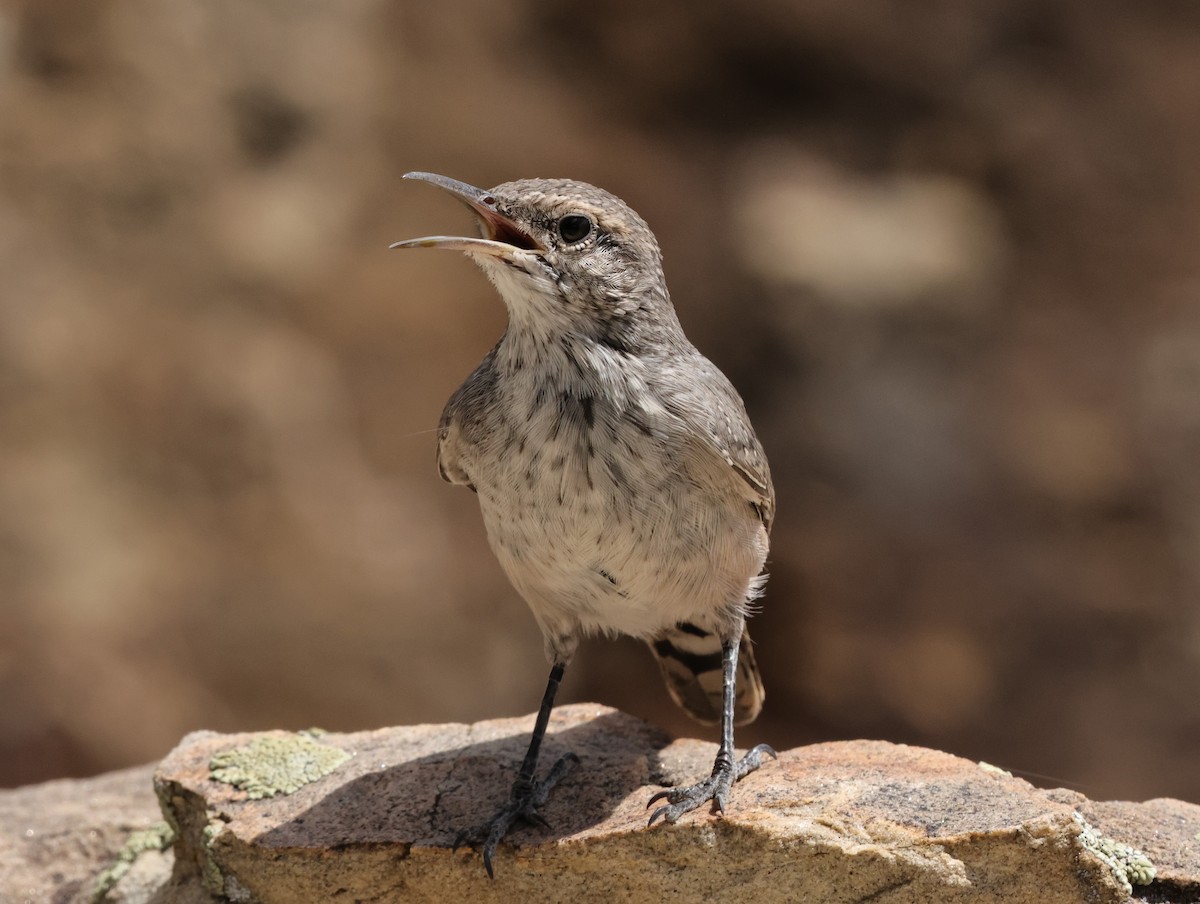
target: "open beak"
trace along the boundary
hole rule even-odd
[[[389,248],[437,248],[498,257],[512,260],[526,254],[537,254],[545,250],[538,242],[508,217],[497,210],[495,198],[487,191],[441,175],[422,172],[409,172],[403,178],[428,182],[450,193],[466,204],[478,216],[483,237],[427,236],[393,243]]]

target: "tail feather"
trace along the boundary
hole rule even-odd
[[[718,635],[684,622],[658,636],[649,645],[659,664],[665,683],[674,701],[692,717],[701,723],[716,724],[720,722],[723,699],[722,681],[723,673],[721,641]],[[762,708],[765,691],[754,656],[749,631],[743,630],[739,648],[735,703],[735,724],[744,724],[754,720]]]

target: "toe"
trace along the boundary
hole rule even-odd
[[[734,768],[734,781],[739,780],[761,767],[765,756],[769,756],[774,759],[779,759],[776,751],[768,745],[760,744],[751,750],[738,761]]]

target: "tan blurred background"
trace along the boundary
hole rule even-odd
[[[782,746],[862,735],[930,745],[1077,787],[1093,797],[1200,796],[1200,6],[1192,2],[806,0],[564,4],[547,0],[272,2],[268,0],[11,0],[0,4],[0,786],[84,774],[159,758],[189,729],[350,728],[521,714],[536,707],[547,671],[536,626],[488,552],[474,497],[437,479],[433,431],[443,402],[501,333],[504,309],[479,272],[456,255],[387,252],[392,240],[470,227],[470,216],[432,188],[399,180],[410,168],[437,171],[485,186],[525,176],[573,176],[623,195],[657,229],[677,307],[690,336],[740,387],[770,456],[779,494],[771,583],[754,631],[769,692],[765,716],[738,739]],[[630,641],[589,643],[569,672],[563,698],[610,703],[681,733],[715,737],[675,712],[644,649]]]

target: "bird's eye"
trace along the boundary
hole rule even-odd
[[[573,244],[581,241],[589,235],[593,227],[593,223],[588,217],[576,214],[563,216],[559,221],[557,227],[559,235],[563,241],[569,244]]]

